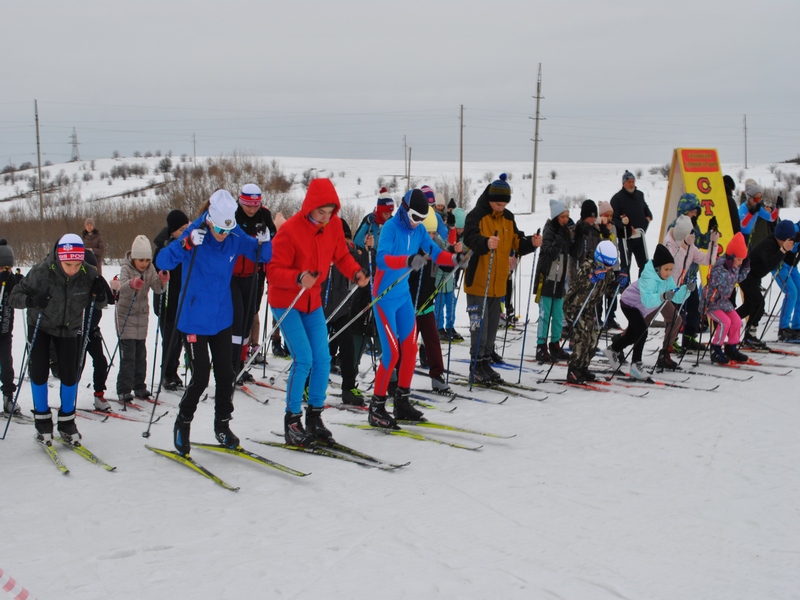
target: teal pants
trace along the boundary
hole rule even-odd
[[[563,310],[563,298],[556,298],[541,296],[539,303],[539,317],[537,333],[537,345],[547,343],[548,327],[551,333],[550,338],[551,342],[559,342],[562,334]]]

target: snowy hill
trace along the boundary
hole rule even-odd
[[[391,462],[411,464],[390,472],[264,446],[244,439],[280,441],[270,433],[283,429],[283,393],[253,385],[258,402],[237,390],[232,427],[249,450],[312,475],[300,478],[226,455],[194,450],[193,457],[240,491],[227,491],[186,468],[145,449],[144,444],[170,449],[179,395],[162,392],[157,414],[169,411],[143,439],[148,414],[127,411],[134,421],[79,419],[86,446],[118,469],[109,474],[63,447],[57,447],[71,474],[61,476],[33,438],[33,425],[13,423],[0,447],[3,552],[0,568],[18,584],[3,591],[12,599],[23,587],[38,599],[283,598],[578,598],[582,599],[791,598],[800,586],[797,456],[800,452],[796,387],[800,356],[758,355],[763,372],[719,368],[687,356],[682,367],[697,374],[657,375],[687,388],[611,386],[604,393],[544,384],[539,392],[516,396],[476,389],[473,400],[431,397],[430,421],[515,436],[509,440],[425,429],[431,437],[483,448],[469,450],[353,429],[339,423],[364,423],[365,417],[329,408],[324,415],[338,441]],[[638,181],[656,217],[647,239],[651,249],[657,241],[667,181],[644,165],[564,164],[540,165],[536,213],[519,215],[520,228],[530,233],[544,224],[549,197],[580,196],[607,200],[619,189],[622,171],[643,169]],[[403,172],[402,162],[280,158],[284,171],[299,173],[312,167],[331,173],[343,201],[372,210],[378,180]],[[512,172],[512,212],[530,212],[530,164],[465,165],[465,174],[479,190],[485,173]],[[541,366],[523,359],[519,376],[523,331],[510,331],[503,355],[513,363],[501,372],[507,381],[537,386]],[[421,184],[458,176],[457,163],[418,163],[412,169]],[[213,404],[202,402],[193,423],[193,441],[212,441]],[[81,187],[83,199],[112,188],[121,194],[142,181],[106,183],[96,177]],[[24,347],[24,317],[18,311],[14,336],[15,368],[19,374]],[[518,313],[524,315],[532,258],[522,260]],[[467,373],[468,347],[453,345],[450,370]],[[78,407],[92,406],[89,365],[79,386]],[[538,313],[533,305],[523,358],[531,359]],[[746,171],[764,186],[776,185],[768,164]],[[110,350],[116,343],[111,309],[100,323]],[[652,330],[644,361],[652,365],[663,330]],[[154,362],[155,320],[151,318],[148,342],[148,383]],[[289,363],[271,356],[264,375],[275,376]],[[31,409],[30,384],[24,381],[19,401],[26,412]],[[464,297],[459,300],[457,326],[467,335]],[[368,355],[361,363],[365,390],[372,373]],[[430,389],[428,378],[415,374],[414,388]],[[51,406],[57,406],[58,381],[51,378]],[[115,396],[116,365],[108,378],[109,396]],[[80,165],[57,165],[71,178]],[[113,160],[96,162],[96,171],[109,171]],[[784,216],[800,219],[800,210],[792,207]],[[563,377],[566,369],[555,367],[550,378]],[[111,265],[104,273],[110,279],[119,268]],[[742,167],[727,164],[725,171],[734,174]],[[776,339],[775,324],[764,339]],[[552,194],[540,189],[555,184]]]

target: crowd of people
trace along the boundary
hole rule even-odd
[[[502,384],[496,340],[501,326],[515,327],[512,282],[520,258],[535,253],[531,290],[538,307],[535,359],[542,363],[566,363],[566,384],[581,385],[595,380],[591,362],[599,353],[617,370],[630,359],[629,377],[646,380],[650,374],[641,359],[647,331],[660,314],[666,327],[654,369],[679,369],[676,353],[707,352],[710,362],[748,361],[746,348],[765,348],[757,329],[766,309],[762,280],[771,274],[783,293],[778,338],[789,341],[800,338],[800,275],[797,270],[800,225],[780,218],[782,199],[767,208],[759,185],[749,179],[739,208],[733,198],[735,183],[724,177],[733,237],[724,244],[715,216],[703,232],[698,224],[701,206],[696,194],[684,194],[664,237],[650,256],[645,237],[653,216],[632,172],[624,171],[621,189],[608,201],[585,200],[575,223],[564,201],[553,199],[541,234],[521,232],[508,206],[513,192],[505,174],[487,185],[469,212],[426,185],[409,191],[397,203],[383,187],[374,208],[353,230],[341,217],[338,193],[329,179],[312,180],[299,211],[288,219],[270,212],[257,183],[243,185],[236,200],[227,190],[218,190],[204,203],[194,221],[178,209],[168,213],[165,227],[153,239],[138,234],[110,285],[101,273],[106,244],[89,218],[82,235],[65,233],[45,258],[22,277],[10,245],[0,239],[0,372],[5,413],[20,411],[11,352],[15,309],[27,309],[26,367],[30,376],[34,421],[39,442],[52,442],[54,424],[48,398],[48,379],[52,371],[60,381],[57,430],[66,441],[77,444],[81,438],[75,422],[77,388],[87,355],[92,357],[95,411],[112,411],[105,394],[109,363],[99,324],[104,306],[113,305],[119,362],[115,401],[124,404],[159,393],[147,387],[147,345],[151,299],[161,348],[159,387],[182,394],[173,432],[176,451],[188,456],[194,414],[214,368],[214,432],[220,445],[236,449],[240,441],[231,429],[234,388],[253,380],[248,367],[266,359],[266,334],[272,314],[272,354],[290,357],[283,431],[287,445],[302,446],[333,441],[322,419],[332,365],[342,377],[342,403],[365,408],[370,426],[397,429],[399,421],[425,420],[409,397],[418,359],[435,392],[450,392],[442,345],[465,341],[455,327],[461,289],[469,325],[469,384],[488,386]],[[358,388],[356,376],[364,354],[370,353],[376,373],[371,398]],[[180,356],[185,354],[190,378],[187,385],[179,373]],[[598,350],[602,331],[610,331],[607,348]],[[264,295],[269,308],[263,325],[259,318]],[[698,276],[700,266],[710,269],[705,286]],[[711,328],[709,345],[701,344],[700,333]],[[624,331],[618,325],[619,310],[627,323]],[[737,308],[737,285],[744,298]],[[630,280],[634,260],[638,275]]]

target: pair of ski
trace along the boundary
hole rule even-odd
[[[109,464],[99,458],[79,442],[74,444],[67,441],[60,437],[53,438],[90,462],[101,467],[107,471],[112,472],[116,470],[116,467]],[[69,474],[69,470],[63,462],[52,441],[42,442],[34,434],[34,438],[40,446],[41,445],[56,467],[62,474]]]
[[[481,383],[472,381],[473,387],[495,391],[508,395],[531,400],[540,401],[546,400],[548,396],[540,396],[535,392],[560,393],[538,388],[504,381],[500,383]],[[451,380],[452,383],[466,387],[470,385],[469,377],[459,375],[459,377]]]
[[[318,441],[309,446],[295,446],[280,442],[265,440],[247,439],[260,444],[292,451],[318,455],[381,470],[392,471],[406,466],[411,463],[392,463],[375,457],[350,447],[334,441],[325,442]],[[283,433],[272,431],[273,435],[280,438],[285,438]]]

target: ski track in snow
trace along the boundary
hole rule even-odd
[[[312,475],[301,479],[231,456],[195,450],[192,457],[241,491],[232,494],[184,467],[144,449],[144,443],[170,449],[178,395],[161,393],[169,414],[153,426],[150,440],[141,437],[147,423],[79,420],[87,448],[119,469],[110,474],[60,446],[56,447],[71,473],[62,477],[33,440],[33,426],[13,423],[2,446],[2,568],[39,599],[280,598],[535,598],[581,599],[794,598],[800,585],[800,527],[796,373],[783,378],[755,373],[749,382],[693,376],[690,385],[721,385],[714,393],[649,386],[647,398],[572,389],[539,402],[512,396],[501,406],[460,400],[454,414],[426,410],[428,419],[486,431],[516,433],[514,439],[498,440],[434,430],[421,430],[432,437],[485,445],[474,452],[331,425],[337,440],[383,459],[411,464],[392,473],[246,442],[247,449]],[[242,438],[277,440],[270,432],[282,428],[283,393],[249,385],[265,406],[236,391],[233,430]],[[618,190],[621,171],[637,165],[564,165],[557,165],[559,191],[605,199]],[[655,249],[666,181],[646,175],[641,185],[657,218],[648,233],[648,248]],[[213,402],[201,402],[191,431],[194,441],[212,441]],[[530,233],[543,225],[548,201],[540,198],[538,214],[518,216],[519,228]],[[17,312],[14,339],[15,368],[19,370],[24,338],[23,312]],[[523,258],[519,312],[525,309],[532,261]],[[350,203],[357,188],[350,162],[347,177],[334,182]],[[88,408],[92,402],[88,364],[78,394],[78,407]],[[513,211],[525,210],[527,181],[514,181]],[[537,308],[532,305],[524,357],[534,354]],[[325,422],[364,422],[364,416],[331,409]],[[644,360],[653,363],[663,330],[654,330]],[[108,343],[114,339],[112,310],[105,310],[101,326]],[[510,334],[504,355],[519,358],[522,342]],[[155,322],[151,317],[147,347],[149,383]],[[465,333],[467,324],[463,293],[458,305],[458,327]],[[31,410],[30,385],[22,383],[21,408]],[[269,357],[267,376],[288,366],[285,361]],[[452,345],[453,358],[468,359],[467,344]],[[477,397],[498,400],[503,394],[476,389]],[[414,387],[429,388],[428,378],[415,374]],[[516,383],[518,371],[502,370],[505,379]],[[522,382],[534,382],[541,375],[523,372]],[[565,367],[554,367],[551,377],[564,377]],[[104,273],[109,280],[119,267],[108,265]],[[466,373],[466,364],[454,362],[450,368]],[[755,177],[760,180],[770,177],[765,166]],[[362,197],[365,214],[375,202]],[[789,209],[786,216],[800,218],[800,209]],[[370,370],[370,356],[365,356],[360,368]],[[116,367],[107,385],[115,390]],[[492,167],[481,165],[473,180]],[[55,407],[57,387],[49,391]],[[374,173],[393,172],[377,165]],[[775,323],[765,339],[774,339]]]

